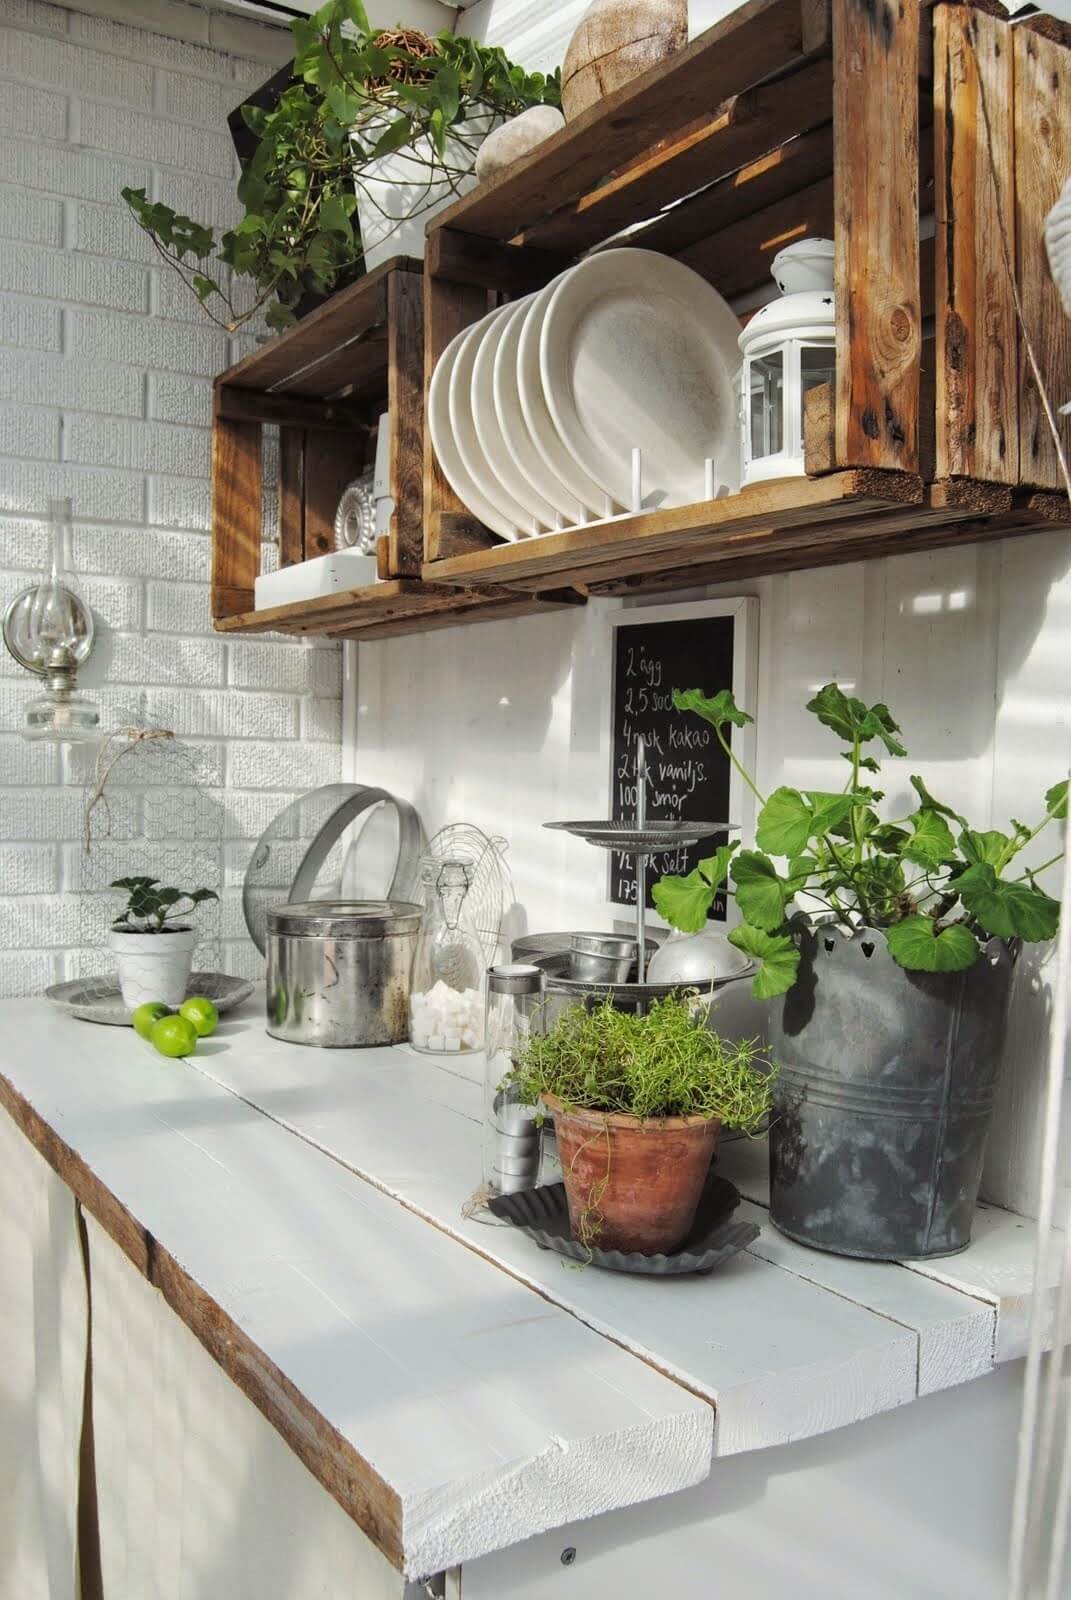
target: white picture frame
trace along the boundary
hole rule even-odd
[[[700,687],[712,694],[725,687],[731,688],[737,704],[754,716],[758,693],[759,600],[751,595],[665,605],[624,607],[610,616],[610,728],[605,816],[613,814],[616,684],[615,680],[619,630],[703,618],[731,617],[733,621],[732,684],[704,683],[702,663],[696,665],[695,684],[669,685],[676,688]],[[738,825],[728,837],[749,845],[754,841],[755,799],[734,765],[730,767],[729,799],[730,820]],[[755,724],[733,729],[733,752],[744,767],[754,772],[756,753]],[[612,855],[607,853],[605,906],[615,923],[631,922],[635,914],[631,907],[610,898]],[[711,918],[709,927],[728,930],[741,920],[732,899],[728,898],[726,919]],[[668,932],[669,925],[649,906],[646,926]]]

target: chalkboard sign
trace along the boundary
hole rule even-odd
[[[754,602],[733,601],[625,612],[615,620],[612,703],[612,818],[633,821],[636,814],[636,737],[644,736],[648,766],[647,815],[650,820],[742,820],[730,808],[736,797],[730,764],[709,725],[693,715],[676,712],[672,702],[672,690],[699,687],[708,694],[731,686],[740,697],[739,670],[742,661],[747,610]],[[651,886],[665,873],[685,875],[731,835],[721,834],[676,851],[649,858],[647,872],[649,906]],[[616,853],[611,853],[609,899],[615,905],[636,906],[636,863]],[[725,920],[725,896],[719,896],[711,913],[712,920]]]

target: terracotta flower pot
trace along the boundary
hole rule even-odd
[[[553,1116],[573,1235],[577,1240],[604,1249],[651,1254],[672,1252],[682,1244],[691,1228],[716,1144],[721,1121],[697,1116],[642,1120],[633,1116],[578,1108],[566,1111],[558,1098],[546,1094],[542,1099]]]

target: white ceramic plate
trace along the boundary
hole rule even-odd
[[[540,367],[540,339],[546,307],[557,288],[576,268],[572,268],[534,296],[519,317],[516,375],[523,416],[530,438],[545,469],[583,508],[582,522],[612,514],[627,505],[627,498],[616,506],[601,486],[584,468],[566,446],[554,422],[544,390]]]
[[[454,492],[462,502],[482,523],[505,539],[515,541],[518,536],[517,530],[481,493],[468,474],[456,445],[449,410],[449,385],[454,365],[461,345],[472,329],[464,329],[449,344],[437,363],[429,386],[427,416],[433,446],[439,466]]]
[[[586,521],[589,515],[584,505],[550,470],[535,446],[524,416],[518,384],[518,350],[520,334],[527,310],[535,296],[530,295],[509,305],[496,328],[493,380],[493,400],[499,429],[514,466],[532,490],[551,505],[566,526]]]
[[[705,458],[714,458],[716,485],[739,488],[740,437],[733,381],[739,366],[739,322],[723,297],[693,270],[665,255],[637,249],[618,247],[588,258],[556,281],[544,307],[540,329],[540,369],[546,401],[565,449],[606,493],[628,505],[631,496],[633,447],[643,450],[643,506],[691,504],[706,498]]]
[[[499,307],[471,327],[461,342],[450,377],[448,404],[453,436],[467,475],[484,499],[494,506],[515,539],[544,531],[545,526],[511,495],[505,485],[500,482],[486,454],[473,415],[473,376],[475,359],[480,346],[504,308]]]
[[[556,528],[558,521],[558,509],[542,491],[538,482],[531,482],[519,469],[508,447],[498,419],[494,391],[494,374],[497,355],[513,304],[501,307],[477,343],[472,368],[470,399],[472,417],[483,454],[497,482],[510,497],[525,510],[536,526],[533,532]]]

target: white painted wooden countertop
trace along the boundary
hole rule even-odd
[[[763,1212],[762,1146],[725,1145],[721,1166],[748,1197],[741,1212],[764,1225],[752,1247],[708,1278],[653,1281],[570,1267],[509,1227],[464,1213],[480,1175],[480,1058],[428,1058],[410,1050],[326,1051],[286,1045],[264,1034],[259,1005],[252,1001],[187,1063],[166,1063],[131,1033],[70,1021],[37,1000],[0,1005],[0,1069],[21,1096],[271,1360],[399,1500],[396,1561],[407,1573],[433,1571],[561,1523],[693,1484],[710,1469],[712,1401],[716,1409],[712,1453],[723,1455],[814,1436],[972,1378],[1021,1352],[1034,1242],[1034,1226],[1005,1212],[980,1212],[977,1241],[963,1256],[911,1267],[849,1261],[800,1248],[772,1230]]]

